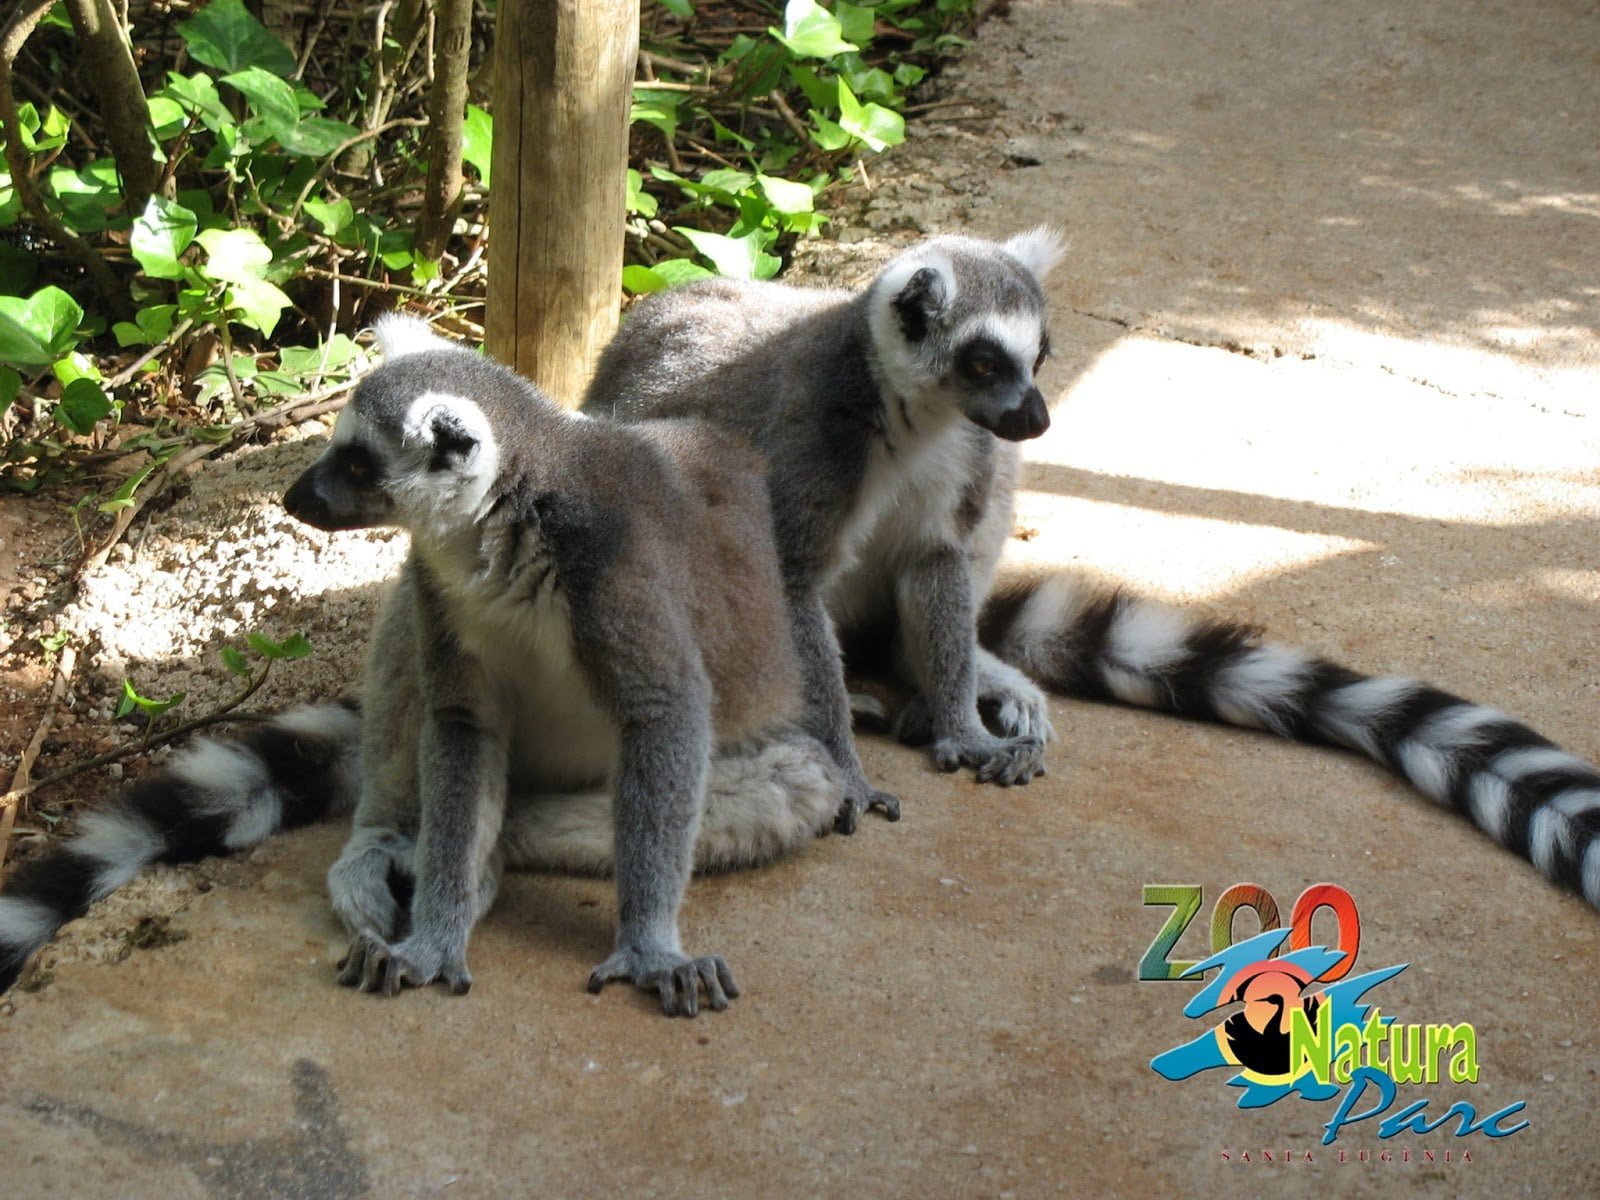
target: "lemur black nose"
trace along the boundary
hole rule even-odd
[[[992,428],[997,435],[1007,440],[1016,441],[1028,440],[1042,435],[1049,427],[1050,417],[1041,392],[1036,387],[1029,389],[1017,406],[1002,413]]]
[[[318,493],[314,477],[315,466],[305,472],[295,481],[284,495],[283,506],[290,515],[316,528],[328,529],[329,511],[326,502]]]

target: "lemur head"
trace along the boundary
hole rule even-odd
[[[493,430],[508,427],[495,416],[508,410],[526,415],[541,399],[533,388],[505,368],[435,334],[419,319],[390,315],[379,320],[375,327],[384,363],[363,379],[340,415],[328,448],[294,483],[283,498],[286,511],[320,530],[343,530],[391,524],[417,532],[446,531],[469,525],[480,511],[501,467],[502,447]]]
[[[1049,352],[1043,280],[1064,251],[1060,236],[1045,226],[998,243],[963,237],[939,237],[912,248],[889,265],[871,286],[868,299],[872,339],[883,382],[910,405],[926,410],[953,409],[1004,439],[1018,441],[1040,436],[1049,426],[1049,412],[1033,378]]]

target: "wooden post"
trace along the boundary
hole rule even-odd
[[[577,404],[597,354],[616,327],[624,237],[628,119],[638,42],[638,0],[499,0],[495,29],[493,88],[495,124],[490,211],[487,348],[492,356],[515,367],[563,404]]]

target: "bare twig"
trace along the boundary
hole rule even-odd
[[[462,200],[463,119],[466,103],[473,0],[439,0],[436,6],[438,26],[435,41],[434,80],[429,99],[429,156],[422,211],[417,222],[416,248],[430,260],[437,260],[444,252]]]
[[[30,781],[32,768],[54,723],[57,710],[67,691],[76,661],[76,647],[68,645],[62,649],[50,695],[42,718],[20,759],[4,795],[0,797],[0,870],[4,866],[14,825],[24,799],[34,786]]]
[[[803,147],[809,147],[811,143],[810,134],[802,124],[780,91],[774,90],[769,97],[775,108],[791,131],[797,138]]]
[[[120,387],[126,384],[149,362],[159,355],[171,349],[192,327],[192,320],[184,319],[160,342],[152,346],[132,363],[107,379],[105,383],[110,388]]]

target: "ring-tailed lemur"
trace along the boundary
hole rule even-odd
[[[438,980],[465,992],[467,937],[494,898],[503,866],[616,873],[620,909],[615,950],[589,977],[591,991],[619,978],[658,992],[667,1014],[724,1008],[739,991],[723,959],[683,954],[676,919],[691,868],[719,869],[761,862],[829,830],[844,792],[825,748],[798,728],[803,709],[758,455],[736,438],[698,422],[660,422],[629,429],[564,412],[509,370],[432,335],[421,322],[389,317],[378,328],[387,362],[360,383],[325,452],[289,489],[284,505],[295,516],[326,531],[392,524],[410,530],[412,551],[386,604],[370,649],[360,717],[339,706],[297,710],[236,742],[205,742],[101,812],[86,815],[77,838],[21,869],[0,898],[0,990],[58,926],[150,864],[241,849],[282,828],[355,805],[354,833],[328,875],[333,904],[353,940],[339,982],[388,993]]]
[[[1049,415],[1033,374],[1048,353],[1040,277],[1060,250],[1042,231],[1000,246],[954,237],[929,242],[896,260],[861,294],[719,280],[661,293],[638,306],[602,355],[583,409],[626,421],[693,414],[722,422],[749,436],[766,455],[775,526],[808,694],[810,727],[852,778],[841,828],[882,796],[865,783],[854,748],[835,625],[845,631],[896,613],[892,636],[895,664],[920,693],[935,758],[945,770],[970,765],[985,782],[1026,783],[1042,771],[1043,746],[1052,735],[1042,694],[1016,672],[974,647],[975,596],[981,596],[1009,529],[1008,495],[1016,459],[995,440],[1034,438],[1048,427]],[[985,728],[978,707],[1003,694],[1010,723],[1000,734]]]
[[[660,294],[641,303],[603,354],[584,409],[626,420],[691,414],[723,422],[749,435],[766,454],[776,533],[798,625],[796,638],[810,686],[811,726],[838,756],[849,714],[829,616],[847,648],[888,649],[893,667],[916,693],[896,722],[902,739],[930,744],[940,767],[976,766],[979,780],[1024,784],[1042,769],[1043,746],[1053,735],[1040,687],[1172,711],[1358,750],[1399,774],[1425,794],[1462,811],[1497,840],[1600,907],[1600,771],[1497,712],[1406,679],[1369,678],[1231,625],[1202,621],[1131,596],[1082,588],[1064,575],[996,586],[995,567],[1012,526],[1020,441],[1042,434],[1050,419],[1033,378],[1050,350],[1042,282],[1063,251],[1055,234],[1041,228],[998,244],[961,236],[930,239],[897,256],[863,292],[809,290],[777,284],[711,281]]]

